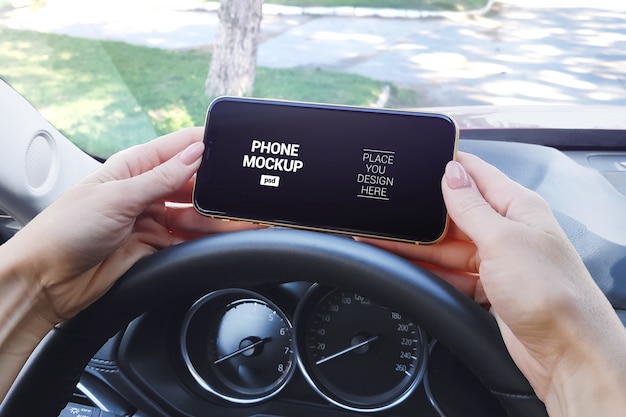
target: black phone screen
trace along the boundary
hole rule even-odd
[[[222,98],[213,102],[208,111],[204,140],[206,148],[197,176],[193,204],[203,214],[235,219],[243,219],[267,223],[418,242],[435,242],[446,230],[447,215],[441,191],[441,179],[447,162],[454,158],[459,130],[448,116],[399,111],[234,98]]]

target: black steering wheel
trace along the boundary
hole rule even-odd
[[[522,416],[547,416],[546,410],[508,354],[493,317],[473,301],[436,276],[390,253],[346,238],[311,232],[281,229],[266,229],[225,234],[193,240],[158,252],[139,261],[99,300],[74,318],[59,325],[49,333],[32,355],[0,407],[0,417],[30,416],[56,417],[64,406],[88,361],[107,340],[140,314],[165,305],[172,299],[187,295],[200,295],[219,288],[298,281],[318,282],[330,286],[348,288],[366,295],[375,294],[377,301],[405,312],[466,363],[500,401],[510,417]]]

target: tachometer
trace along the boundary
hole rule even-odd
[[[386,409],[399,403],[407,397],[421,380],[425,370],[427,350],[425,337],[421,329],[408,318],[397,312],[350,291],[330,290],[318,286],[310,293],[298,312],[296,337],[302,371],[316,390],[331,402],[346,409],[372,412]]]
[[[223,290],[208,295],[196,302],[188,314],[182,331],[182,350],[187,367],[198,384],[206,390],[219,397],[231,402],[244,404],[255,403],[271,397],[280,391],[294,370],[294,352],[292,340],[292,326],[280,309],[269,300],[253,292],[241,290]]]

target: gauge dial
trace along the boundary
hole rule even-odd
[[[409,319],[399,313],[352,292],[339,290],[329,291],[318,286],[311,294],[298,313],[297,344],[301,356],[300,365],[307,378],[317,391],[333,403],[347,409],[365,411],[379,411],[396,405],[408,396],[421,379],[425,370],[426,356],[425,338],[420,328]]]
[[[255,403],[275,395],[284,385],[293,371],[294,353],[292,342],[292,327],[286,316],[271,302],[258,294],[240,290],[225,290],[210,294],[196,303],[189,312],[183,331],[183,353],[188,368],[200,386],[221,398],[236,403]]]

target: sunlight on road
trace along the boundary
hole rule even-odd
[[[519,103],[536,104],[553,103],[626,104],[626,1],[593,0],[496,0],[489,14],[482,16],[457,16],[453,19],[396,19],[268,15],[264,17],[261,43],[258,55],[258,66],[276,68],[320,68],[357,74],[414,89],[422,95],[424,106]],[[198,0],[108,0],[97,7],[82,0],[49,0],[48,7],[38,10],[23,8],[0,14],[0,26],[66,34],[79,37],[117,40],[169,49],[210,47],[215,38],[218,20],[216,11],[198,11]],[[67,6],[79,7],[68,12]]]
[[[328,41],[335,42],[333,41],[341,42],[350,41],[367,43],[372,44],[381,44],[385,42],[384,38],[380,36],[373,35],[362,33],[344,33],[338,32],[322,31],[314,34],[311,38],[311,40],[318,41]]]

